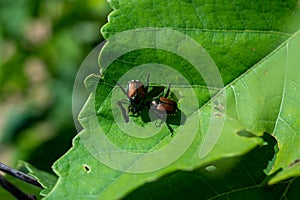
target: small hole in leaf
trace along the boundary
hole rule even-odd
[[[295,165],[300,163],[300,158],[298,159],[297,159],[289,165],[289,167],[293,167]]]
[[[204,169],[208,172],[215,172],[217,168],[215,166],[211,165],[209,166],[208,166]]]
[[[86,172],[89,173],[91,170],[89,166],[85,164],[83,166]]]

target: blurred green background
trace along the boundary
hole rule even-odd
[[[18,160],[24,160],[43,170],[51,171],[51,165],[71,147],[72,138],[77,134],[72,115],[72,90],[77,71],[84,59],[92,49],[98,45],[103,39],[100,33],[100,27],[107,21],[107,16],[111,9],[105,0],[0,0],[0,161],[14,167]]]

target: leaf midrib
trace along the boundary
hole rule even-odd
[[[154,29],[162,28],[176,30],[180,32],[188,31],[191,32],[216,33],[226,33],[245,34],[258,34],[275,35],[288,37],[292,37],[293,35],[293,33],[283,32],[283,31],[263,30],[256,30],[246,29],[242,30],[234,29],[213,29],[193,28],[182,28],[178,27],[174,28],[174,27],[163,26],[163,27],[158,26],[156,27],[135,27],[135,29],[141,30],[145,29],[149,30],[151,29],[156,30]],[[110,37],[112,37],[112,35],[116,34],[119,32],[106,31],[102,31],[102,32],[106,40],[110,39],[106,37],[105,33],[110,33]]]

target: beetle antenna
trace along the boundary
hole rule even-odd
[[[127,96],[127,92],[126,94],[125,90],[122,85],[121,86],[118,82],[114,81],[115,84],[119,86],[123,93]]]
[[[169,83],[167,91],[165,95],[165,99],[166,98],[169,96],[171,83]]]

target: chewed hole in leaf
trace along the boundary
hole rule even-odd
[[[297,159],[290,164],[289,167],[292,167],[298,164],[300,164],[300,158],[298,159]]]
[[[86,164],[83,165],[85,171],[88,173],[92,172],[91,171],[90,167]]]

